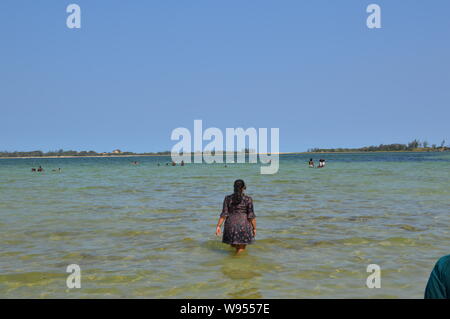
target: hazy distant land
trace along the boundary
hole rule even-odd
[[[445,139],[440,145],[434,144],[430,144],[424,141],[415,140],[407,144],[381,144],[377,146],[367,146],[359,148],[328,148],[330,149],[314,148],[310,149],[306,152],[292,152],[278,153],[281,154],[321,153],[341,153],[364,152],[435,152],[450,151],[450,147],[445,145]],[[52,158],[75,157],[116,157],[121,156],[125,157],[130,156],[167,156],[171,155],[171,151],[153,152],[137,153],[125,151],[124,152],[118,149],[111,152],[81,151],[70,150],[66,151],[62,150],[45,152],[39,150],[33,151],[18,151],[10,152],[6,151],[0,152],[0,158]],[[247,153],[252,153],[248,149],[241,151]]]

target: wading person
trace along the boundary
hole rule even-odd
[[[243,180],[236,180],[234,183],[234,193],[225,197],[223,204],[223,208],[216,229],[216,234],[218,237],[221,233],[221,227],[224,222],[223,238],[222,242],[230,245],[236,249],[236,255],[244,251],[247,244],[251,244],[254,242],[256,234],[256,217],[254,213],[252,198],[244,194],[246,187]]]

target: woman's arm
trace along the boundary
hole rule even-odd
[[[248,220],[251,224],[253,228],[253,236],[256,236],[256,216],[254,212],[254,210],[253,201],[251,197],[247,197],[249,198],[247,209],[247,214]]]
[[[223,208],[219,218],[218,223],[216,229],[216,234],[218,237],[221,233],[221,227],[224,221],[225,221],[229,214],[228,209],[229,196],[226,196],[223,202]]]
[[[256,236],[256,218],[251,218],[253,219],[249,219],[249,220],[252,225],[253,229],[253,235]]]
[[[216,229],[216,236],[219,236],[221,233],[221,227],[223,223],[226,219],[226,217],[220,217],[218,221],[218,223]]]

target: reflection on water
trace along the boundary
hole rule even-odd
[[[259,175],[259,165],[246,164],[212,165],[193,164],[182,167],[156,166],[170,159],[160,157],[139,158],[140,165],[131,165],[131,158],[104,158],[0,160],[0,239],[2,246],[0,253],[0,298],[124,298],[421,298],[430,272],[437,258],[449,253],[450,155],[431,153],[378,153],[374,154],[321,154],[328,162],[326,169],[309,169],[306,163],[311,155],[290,155],[282,157],[278,175]],[[213,234],[224,196],[232,191],[232,183],[237,178],[243,178],[248,184],[248,194],[253,197],[258,221],[258,240],[238,257]],[[366,289],[366,266],[373,263],[380,265],[382,270],[382,289]],[[82,270],[82,288],[70,290],[66,285],[66,266],[78,263]],[[48,169],[42,174],[30,172],[30,167],[39,165]],[[63,168],[61,173],[50,172],[57,167]]]

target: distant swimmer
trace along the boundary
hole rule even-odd
[[[183,166],[185,165],[184,160],[182,160],[180,165]]]
[[[172,166],[176,166],[176,164],[173,160],[172,162]]]
[[[315,167],[313,159],[311,158],[309,161],[309,166],[310,168],[314,168]]]
[[[318,168],[324,168],[325,166],[325,160],[324,159],[320,159],[319,162]]]
[[[244,251],[245,251],[246,245],[254,242],[256,234],[256,217],[254,213],[252,198],[244,194],[246,187],[244,181],[239,179],[234,182],[234,193],[225,197],[223,204],[223,208],[216,229],[216,236],[221,235],[221,227],[224,222],[224,226],[222,242],[226,244],[229,244],[236,249],[236,255]]]
[[[44,170],[40,165],[39,168],[38,167],[37,172],[43,172]]]
[[[32,172],[36,172],[36,168],[32,168],[31,170]]]

